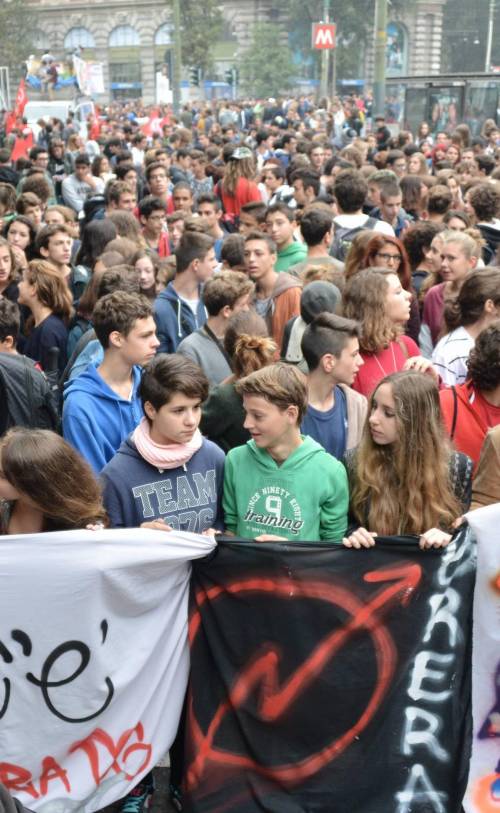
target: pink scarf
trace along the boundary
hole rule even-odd
[[[164,445],[158,444],[151,439],[149,424],[145,416],[133,432],[132,439],[140,455],[149,463],[157,468],[161,471],[167,469],[174,469],[185,465],[197,451],[201,448],[203,440],[201,433],[197,428],[191,440],[185,444],[172,444]]]

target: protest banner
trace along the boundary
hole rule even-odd
[[[0,780],[26,807],[41,813],[90,813],[122,798],[167,751],[175,736],[184,699],[189,667],[187,631],[190,560],[209,554],[215,543],[209,538],[187,533],[138,530],[85,531],[2,537],[0,544]]]
[[[467,782],[471,734],[470,705],[470,641],[475,552],[469,529],[463,527],[446,550],[420,551],[416,538],[378,538],[374,549],[356,551],[329,544],[222,542],[212,556],[193,565],[190,618],[191,674],[188,706],[185,810],[189,813],[254,813],[265,810],[281,813],[327,812],[334,813],[459,813]]]
[[[469,783],[464,807],[467,813],[500,813],[500,534],[500,504],[495,504],[467,514],[468,520],[477,539],[478,549],[477,575],[474,599],[474,622],[472,672],[472,699],[473,733]]]

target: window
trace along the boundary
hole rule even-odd
[[[138,33],[132,26],[126,25],[122,25],[114,28],[109,37],[109,47],[117,47],[140,46],[140,38]]]
[[[172,44],[173,38],[173,32],[174,28],[172,24],[168,23],[164,23],[160,28],[158,28],[155,34],[155,45],[168,45]]]
[[[110,63],[109,67],[110,73],[110,81],[112,85],[117,85],[121,86],[126,85],[136,85],[141,84],[141,66],[140,62],[127,62],[125,63]]]
[[[71,51],[79,47],[84,48],[95,48],[95,41],[91,32],[87,29],[83,27],[75,27],[70,29],[66,35],[64,41],[64,49]]]

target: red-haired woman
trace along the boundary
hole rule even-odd
[[[402,241],[397,238],[379,233],[374,234],[366,246],[361,268],[378,267],[387,268],[397,275],[403,289],[409,292],[412,296],[410,307],[410,317],[404,332],[417,343],[420,327],[420,319],[418,303],[412,284],[411,268],[406,250]]]

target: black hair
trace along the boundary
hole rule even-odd
[[[9,336],[12,337],[15,346],[20,330],[20,311],[18,305],[4,297],[0,297],[0,342],[4,342]]]
[[[199,399],[200,403],[204,402],[208,397],[209,385],[208,379],[198,364],[182,355],[176,353],[172,354],[160,353],[145,367],[139,387],[139,393],[143,406],[148,402],[157,410],[169,402],[174,394],[180,393],[189,398]]]
[[[365,201],[368,191],[368,185],[362,174],[358,170],[350,169],[340,171],[336,178],[333,187],[333,193],[343,213],[350,214],[359,211],[362,207]]]
[[[165,205],[163,201],[159,198],[152,195],[148,195],[141,200],[138,206],[139,215],[143,217],[147,218],[155,211],[162,210],[160,211],[165,212]]]
[[[310,247],[315,246],[320,244],[327,233],[331,232],[333,221],[333,212],[321,206],[310,206],[303,211],[300,221],[300,230],[306,244]]]
[[[324,312],[315,317],[305,330],[302,338],[301,347],[302,353],[310,371],[315,370],[319,365],[322,357],[327,353],[339,358],[342,352],[350,338],[359,338],[360,328],[356,321],[334,314]]]

